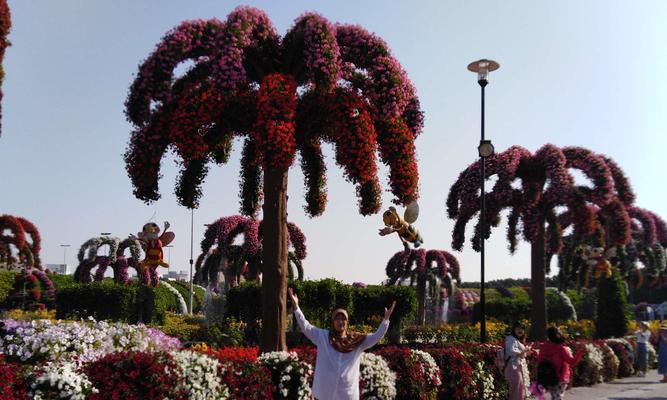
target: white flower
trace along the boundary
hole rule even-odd
[[[396,398],[396,375],[389,367],[387,362],[380,356],[369,353],[363,353],[361,359],[360,368],[361,394],[364,399],[390,400]]]

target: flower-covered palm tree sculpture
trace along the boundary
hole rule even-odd
[[[4,69],[3,64],[5,52],[10,43],[7,37],[9,33],[11,26],[11,16],[9,7],[6,0],[0,0],[0,119],[1,117],[1,103],[3,96],[1,86],[4,80]],[[0,128],[0,137],[2,132],[1,127]]]
[[[388,284],[393,285],[405,280],[409,280],[411,285],[417,283],[418,310],[417,321],[420,325],[425,325],[426,292],[427,282],[431,289],[435,289],[439,280],[446,285],[449,295],[452,295],[453,280],[460,284],[460,269],[458,261],[451,253],[442,250],[408,249],[408,251],[397,252],[388,262],[386,268],[386,272],[389,279]],[[436,295],[440,293],[433,293]]]
[[[532,308],[531,338],[544,340],[546,333],[545,270],[545,250],[557,255],[563,247],[562,230],[559,219],[560,210],[568,212],[572,222],[573,232],[577,237],[585,237],[591,234],[596,226],[591,204],[603,209],[614,200],[614,181],[611,171],[603,157],[583,148],[573,147],[559,148],[548,143],[533,154],[521,147],[514,146],[489,158],[486,179],[496,174],[497,179],[491,191],[487,193],[486,232],[481,232],[481,226],[478,220],[472,240],[473,248],[478,251],[481,234],[490,237],[491,227],[499,224],[501,210],[509,209],[507,236],[510,252],[515,252],[520,221],[524,238],[531,243],[531,286]],[[459,251],[463,245],[466,225],[479,211],[479,188],[480,178],[478,164],[474,163],[460,174],[455,184],[451,187],[447,201],[448,216],[456,220],[453,235],[452,247]],[[592,186],[577,185],[570,170],[579,170],[589,179]]]
[[[160,160],[169,148],[178,153],[183,169],[175,190],[180,203],[191,208],[197,207],[209,161],[222,164],[228,160],[233,137],[245,137],[241,166],[241,210],[244,215],[256,215],[263,192],[264,244],[262,351],[285,350],[287,251],[286,197],[288,170],[299,151],[307,189],[305,211],[312,216],[321,215],[326,202],[325,169],[321,147],[322,140],[334,144],[336,162],[344,169],[347,179],[356,185],[360,212],[365,215],[377,212],[380,206],[380,187],[377,176],[376,149],[390,171],[390,186],[398,204],[408,204],[418,198],[418,177],[414,140],[421,129],[423,118],[413,86],[383,40],[357,26],[333,24],[314,12],[302,15],[284,36],[280,37],[266,14],[251,7],[238,7],[223,22],[216,19],[185,22],[165,35],[153,53],[140,66],[126,103],[126,114],[135,127],[125,157],[127,169],[137,197],[145,201],[157,200]],[[195,64],[179,78],[174,76],[175,67],[189,60]]]
[[[261,222],[249,217],[237,215],[221,218],[212,224],[209,224],[201,244],[201,253],[196,262],[196,268],[195,281],[214,287],[218,285],[218,273],[223,273],[225,280],[225,291],[229,288],[237,285],[242,277],[247,280],[257,280],[261,274],[263,265],[262,250]],[[296,279],[303,280],[303,270],[302,261],[306,256],[305,234],[294,224],[288,221],[288,241],[293,247],[293,251],[289,251],[288,264],[288,280]],[[234,244],[237,237],[243,233],[244,241],[240,246]]]
[[[41,250],[41,238],[37,227],[31,222],[25,218],[8,215],[2,215],[0,218],[0,262],[9,268],[18,261],[26,267],[42,270],[41,261],[39,254]]]

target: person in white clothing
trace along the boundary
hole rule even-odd
[[[288,293],[292,302],[297,323],[304,334],[311,342],[317,346],[317,356],[312,391],[315,400],[359,400],[359,380],[360,362],[363,351],[373,346],[380,341],[388,329],[390,317],[396,305],[395,300],[389,309],[385,308],[384,319],[375,333],[368,335],[348,331],[348,313],[342,309],[336,309],[332,314],[332,326],[330,330],[314,327],[308,322],[299,307],[298,297],[290,287]]]

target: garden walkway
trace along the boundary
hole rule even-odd
[[[619,379],[592,387],[579,387],[566,391],[565,399],[570,400],[632,400],[636,399],[651,400],[667,400],[667,383],[658,383],[661,377],[659,377],[656,370],[651,370],[645,378],[634,377]]]

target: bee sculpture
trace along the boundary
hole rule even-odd
[[[419,232],[412,224],[417,220],[419,213],[419,207],[417,203],[413,201],[405,210],[403,218],[400,217],[395,207],[391,207],[383,213],[384,228],[379,229],[379,235],[384,236],[394,233],[397,233],[406,250],[409,250],[409,243],[413,244],[414,248],[417,248],[424,242]]]

